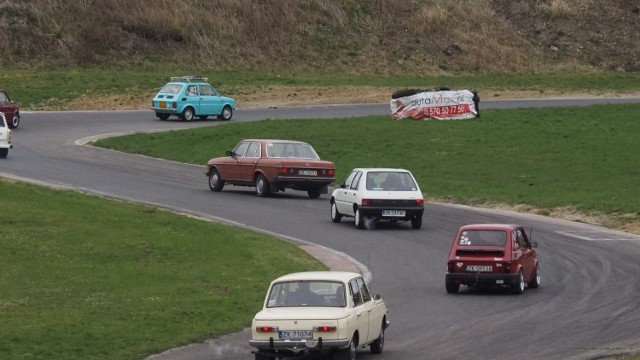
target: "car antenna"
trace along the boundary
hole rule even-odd
[[[533,227],[531,227],[530,230],[529,237],[529,241],[533,241],[532,240]]]

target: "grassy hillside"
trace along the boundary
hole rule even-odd
[[[100,66],[129,68],[154,67],[158,64],[191,65],[216,71],[260,68],[264,70],[292,69],[297,71],[374,73],[378,74],[403,73],[438,74],[456,72],[541,72],[595,68],[599,70],[640,71],[640,6],[636,0],[459,0],[418,0],[408,1],[386,0],[232,0],[211,1],[201,0],[167,1],[145,0],[134,1],[124,0],[89,1],[85,0],[37,0],[0,2],[0,65],[14,67]]]

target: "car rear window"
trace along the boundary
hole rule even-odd
[[[288,281],[274,284],[271,289],[267,303],[267,308],[278,307],[290,307],[311,306],[334,307],[343,307],[346,305],[345,300],[345,289],[343,284],[339,282],[329,281]]]
[[[500,230],[469,230],[461,232],[459,237],[457,240],[457,244],[460,246],[505,246],[507,239],[507,232]]]
[[[417,187],[412,177],[409,173],[405,172],[373,171],[375,172],[367,172],[366,189],[372,191],[416,191]]]
[[[304,143],[278,143],[276,142],[267,144],[267,157],[284,158],[297,158],[312,159],[316,160],[320,158],[319,157],[312,147],[308,144]]]
[[[166,93],[178,94],[183,87],[183,85],[179,84],[166,84],[159,92]]]

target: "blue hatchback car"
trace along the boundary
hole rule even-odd
[[[180,77],[172,77],[170,82],[164,85],[162,89],[157,93],[152,102],[152,108],[159,119],[165,120],[174,115],[185,121],[190,121],[197,117],[203,120],[210,116],[215,116],[221,120],[231,120],[235,107],[235,99],[220,95],[207,81],[207,77],[193,76],[182,76]]]

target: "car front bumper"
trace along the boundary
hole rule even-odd
[[[470,286],[492,286],[511,285],[518,284],[520,280],[519,274],[493,274],[471,273],[447,273],[445,279],[446,283],[455,284],[460,284]]]

